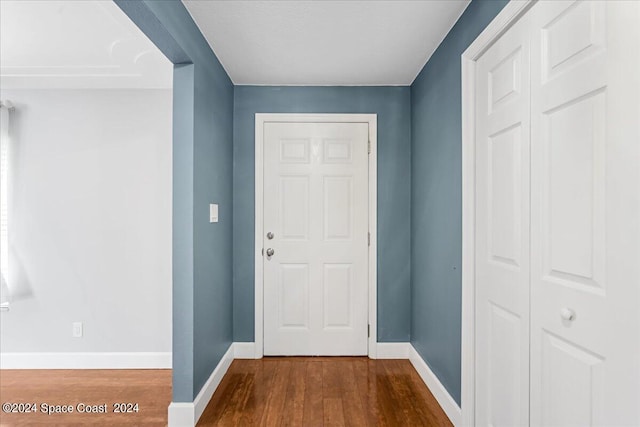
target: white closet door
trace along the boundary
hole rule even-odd
[[[562,2],[538,2],[531,11],[534,27],[532,42],[532,169],[531,357],[531,424],[537,426],[640,425],[640,174],[640,3],[635,1],[594,1]]]
[[[479,59],[476,71],[476,282],[476,425],[481,426],[512,426],[527,425],[529,418],[529,175],[530,147],[529,36],[529,20],[525,17],[517,23]]]

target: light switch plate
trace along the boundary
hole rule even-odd
[[[210,223],[217,223],[218,221],[218,204],[210,204]]]

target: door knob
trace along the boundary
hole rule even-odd
[[[266,255],[269,257],[273,256],[275,252],[274,249],[270,248],[269,247],[266,251]]]
[[[572,321],[575,319],[575,312],[572,310],[568,308],[562,308],[560,312],[561,317],[565,320]]]
[[[272,240],[274,237],[274,233],[272,232],[268,232],[267,235],[266,235],[269,240]]]

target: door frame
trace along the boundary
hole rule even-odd
[[[255,330],[254,334],[255,350],[255,358],[263,358],[264,340],[264,331],[263,327],[264,315],[264,279],[262,250],[264,230],[263,218],[264,200],[264,124],[269,123],[368,123],[369,133],[370,152],[368,156],[368,217],[370,240],[368,259],[368,322],[369,326],[368,349],[368,358],[376,359],[377,327],[377,114],[300,114],[278,113],[255,113],[255,120],[255,279]]]
[[[496,41],[526,13],[527,13],[537,0],[511,0],[470,45],[461,56],[462,120],[462,306],[461,355],[461,399],[462,425],[475,426],[475,286],[475,248],[476,220],[475,179],[476,175],[475,164],[475,137],[476,129],[475,116],[476,88],[475,79],[477,62],[489,47]]]

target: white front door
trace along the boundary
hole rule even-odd
[[[476,306],[476,425],[481,426],[519,426],[528,424],[529,390],[529,178],[530,115],[529,72],[529,30],[527,18],[522,18],[478,60],[476,79],[477,94],[476,165],[476,225],[476,281],[477,285]]]
[[[263,259],[264,283],[264,355],[367,355],[368,292],[368,123],[282,123],[266,122],[264,126],[264,165],[263,246],[265,251]]]
[[[640,426],[640,35],[640,3],[636,1],[559,1],[537,3],[530,12],[534,20],[531,75],[532,111],[531,239],[532,247],[531,280],[531,424],[535,426]]]

